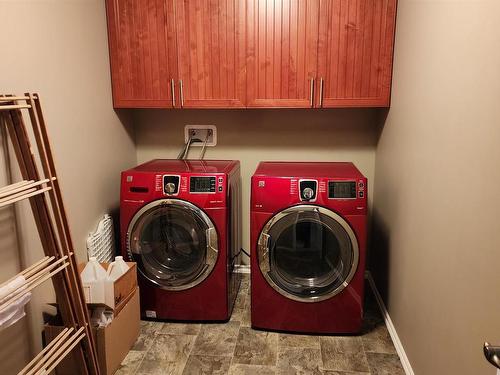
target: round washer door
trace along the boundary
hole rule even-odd
[[[197,285],[207,278],[215,266],[218,254],[218,236],[214,225],[208,216],[198,207],[188,202],[176,199],[161,199],[148,204],[136,213],[129,225],[127,233],[127,250],[130,257],[137,262],[139,272],[148,280],[165,290],[179,291],[191,288]]]
[[[261,272],[267,281],[277,292],[290,299],[303,302],[318,302],[333,297],[345,289],[355,274],[359,259],[359,247],[355,234],[347,222],[339,215],[332,211],[322,207],[311,205],[297,205],[284,210],[272,217],[266,224],[260,234],[257,247],[258,261]]]

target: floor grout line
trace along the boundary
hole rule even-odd
[[[140,368],[140,367],[145,359],[149,350],[151,349],[153,345],[155,340],[156,340],[156,332],[153,333],[155,333],[153,341],[148,349],[144,351],[144,354],[141,360],[133,373],[134,375],[137,374]],[[149,333],[148,336],[150,335]]]
[[[199,335],[201,332],[202,327],[200,327],[200,331],[196,334],[190,349],[188,354],[187,355],[186,360],[182,368],[180,373],[183,374],[187,364],[189,360],[189,358],[192,354],[194,348]]]

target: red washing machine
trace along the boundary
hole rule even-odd
[[[229,319],[240,283],[240,274],[233,272],[240,259],[241,239],[240,232],[240,165],[238,161],[168,160],[157,159],[123,172],[121,176],[121,237],[122,255],[138,265],[141,300],[142,317],[173,320],[222,321]]]
[[[252,178],[251,185],[251,318],[253,328],[312,333],[357,333],[362,326],[363,308],[367,214],[367,180],[352,163],[274,162],[261,162]]]

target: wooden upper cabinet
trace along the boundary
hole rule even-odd
[[[247,0],[247,107],[286,107],[305,108],[314,106],[313,94],[317,72],[319,11],[320,5],[319,0]]]
[[[318,66],[319,89],[317,93],[317,107],[385,107],[390,105],[390,97],[396,6],[396,0],[321,0],[320,15],[319,47]]]
[[[106,0],[114,107],[206,108],[283,107],[303,108],[352,107],[385,107],[390,105],[393,49],[397,0]]]
[[[162,0],[107,0],[108,33],[109,41],[114,108],[126,107],[131,108],[157,107],[170,108],[174,106],[172,82],[177,76],[177,70],[174,15],[173,2]]]
[[[180,99],[183,107],[212,108],[245,107],[246,96],[245,57],[245,4],[244,0],[180,0],[175,2],[178,44],[179,78]]]

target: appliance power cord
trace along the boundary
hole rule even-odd
[[[208,130],[206,135],[202,149],[200,153],[199,160],[202,160],[204,157],[208,140],[211,133],[211,130]]]

